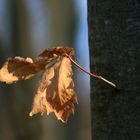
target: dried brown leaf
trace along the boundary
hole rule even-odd
[[[74,114],[74,104],[78,103],[77,102],[77,97],[74,92],[74,83],[72,77],[72,68],[71,61],[66,57],[60,57],[58,62],[56,63],[45,72],[42,77],[39,83],[38,89],[34,99],[32,111],[31,110],[30,116],[31,116],[39,112],[48,114],[52,112],[54,112],[57,118],[63,122],[67,122],[68,119],[71,114]]]
[[[42,59],[36,60],[34,63],[33,60],[30,58],[26,58],[18,57],[14,57],[16,58],[11,58],[7,60],[0,70],[0,80],[1,82],[5,82],[9,84],[15,82],[28,79],[41,70],[45,68],[45,66],[51,61],[49,60]]]
[[[34,75],[38,72],[42,70],[45,70],[39,83],[33,103],[32,111],[30,112],[30,116],[31,116],[38,113],[54,113],[58,119],[62,121],[63,122],[67,122],[67,121],[71,114],[74,114],[74,106],[77,102],[77,96],[75,95],[74,88],[74,83],[72,77],[73,73],[72,72],[72,66],[71,62],[77,66],[79,68],[88,74],[98,79],[102,80],[111,85],[115,87],[116,87],[116,85],[101,76],[100,76],[93,74],[86,70],[78,64],[73,60],[74,53],[74,49],[72,48],[59,46],[55,48],[51,48],[47,49],[41,53],[39,58],[34,61],[30,58],[26,58],[18,57],[8,59],[5,63],[0,70],[0,82],[5,82],[9,84],[15,82],[28,79]]]
[[[74,83],[72,77],[72,69],[71,60],[67,57],[70,56],[70,57],[74,56],[74,52],[73,48],[59,46],[59,47],[54,48],[50,49],[47,49],[41,53],[39,58],[34,61],[30,58],[26,58],[18,57],[8,59],[5,63],[0,70],[0,81],[8,83],[8,84],[28,79],[34,75],[38,72],[42,70],[46,70],[45,71],[39,83],[38,87],[37,92],[34,98],[33,107],[30,116],[40,112],[42,113],[46,113],[48,114],[52,112],[56,115],[57,118],[63,122],[67,122],[68,119],[71,114],[74,114],[74,106],[77,102],[77,97],[74,92]]]
[[[74,55],[74,49],[69,47],[65,47],[59,46],[55,48],[49,48],[43,51],[39,56],[44,57],[51,58],[55,56],[62,56],[63,54]]]

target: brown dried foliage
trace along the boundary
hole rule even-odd
[[[35,97],[34,98],[32,110],[30,113],[30,116],[40,112],[41,113],[45,113],[50,114],[48,113],[54,112],[57,118],[63,122],[67,122],[68,119],[71,114],[74,114],[74,106],[77,102],[77,96],[75,95],[74,88],[74,83],[72,77],[73,73],[72,72],[72,67],[70,59],[66,56],[66,54],[72,56],[74,55],[74,51],[72,48],[64,47],[58,47],[51,49],[47,49],[41,53],[39,58],[34,61],[30,58],[26,58],[18,57],[8,59],[5,63],[0,70],[0,81],[8,83],[8,84],[28,79],[35,75],[38,71],[44,70],[44,72],[38,84],[38,86]]]
[[[38,87],[35,98],[34,99],[33,108],[30,114],[30,116],[39,112],[44,113],[46,112],[48,114],[52,112],[54,112],[58,119],[64,122],[66,122],[71,114],[74,114],[74,104],[77,103],[77,98],[75,94],[74,93],[74,85],[72,77],[72,73],[71,62],[68,57],[60,57],[58,62],[54,64],[51,68],[47,69],[45,73],[43,75],[38,85]]]

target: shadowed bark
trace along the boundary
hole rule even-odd
[[[114,88],[101,81],[97,80],[91,79],[91,94],[92,128],[92,139],[95,140],[139,140],[140,138],[140,86],[140,75],[139,71],[140,65],[140,44],[139,38],[140,36],[140,22],[139,18],[140,14],[140,3],[137,1],[125,0],[127,1],[113,1],[109,0],[105,1],[99,0],[88,0],[88,13],[89,35],[90,56],[91,64],[91,71],[99,74],[105,77],[113,82],[117,84],[117,89]]]

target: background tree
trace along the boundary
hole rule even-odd
[[[91,79],[91,95],[92,135],[92,139],[95,140],[139,140],[140,138],[140,75],[139,71],[140,67],[140,28],[140,22],[139,18],[140,14],[140,2],[137,0],[115,1],[109,0],[105,1],[101,0],[88,0],[88,12],[89,34],[90,57],[91,63],[91,71],[102,75],[113,81],[117,85],[117,89],[114,88],[101,81]]]
[[[86,45],[87,37],[85,32],[84,37],[80,35],[83,29],[83,25],[81,25],[83,18],[84,8],[86,4],[83,7],[80,0],[75,1],[71,0],[59,0],[61,1],[53,0],[13,0],[15,1],[7,0],[0,0],[0,59],[0,67],[7,58],[16,56],[31,57],[37,56],[41,52],[48,47],[56,46],[61,45],[65,45],[77,48],[76,55],[80,60],[82,65],[86,64],[87,59],[85,59],[87,55],[87,43]],[[34,94],[35,89],[38,81],[35,77],[29,80],[15,84],[9,85],[3,84],[5,83],[0,83],[0,125],[0,139],[5,140],[28,140],[26,139],[35,140],[46,140],[46,138],[52,140],[56,140],[60,139],[63,140],[67,139],[80,140],[90,139],[90,118],[88,97],[89,89],[89,85],[86,78],[80,70],[75,78],[75,84],[77,89],[76,93],[77,93],[79,99],[79,103],[76,107],[75,115],[71,118],[67,125],[62,123],[55,118],[53,114],[48,117],[45,115],[43,116],[37,115],[32,118],[28,117],[29,112],[30,112]],[[84,56],[80,55],[84,52]],[[82,8],[81,12],[78,11]]]
[[[28,118],[27,117],[30,110],[30,103],[33,95],[28,93],[33,93],[33,89],[31,88],[33,83],[31,81],[27,81],[27,82],[16,84],[18,85],[6,85],[2,83],[0,87],[1,91],[0,97],[1,107],[4,110],[0,110],[1,114],[2,114],[0,118],[1,127],[0,132],[1,132],[0,139],[11,140],[19,139],[23,140],[28,139],[39,139],[41,134],[42,133],[37,133],[39,128],[41,131],[41,126],[40,119],[38,118],[30,119]],[[1,35],[1,42],[2,42],[0,47],[2,51],[0,51],[1,57],[1,65],[8,57],[12,57],[17,55],[21,55],[25,57],[29,55],[33,56],[32,55],[31,50],[31,46],[29,38],[28,21],[27,17],[28,18],[24,0],[18,1],[9,1],[7,0],[4,5],[7,10],[5,11],[7,14],[3,20],[7,21],[6,22],[7,28],[4,24],[4,34],[2,34]],[[5,33],[7,38],[5,40],[4,36]],[[35,123],[36,121],[36,125],[32,125]],[[26,117],[27,119],[25,119],[25,115]]]

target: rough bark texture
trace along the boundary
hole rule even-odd
[[[140,38],[140,19],[139,21],[140,13],[140,5],[139,1],[125,0],[115,1],[109,0],[105,1],[101,0],[88,0],[88,12],[89,34],[89,42],[91,59],[91,71],[99,74],[103,76],[116,83],[118,89],[114,89],[114,88],[98,80],[91,79],[91,95],[92,135],[92,140],[138,140],[140,139],[140,76],[139,70],[140,66]]]

